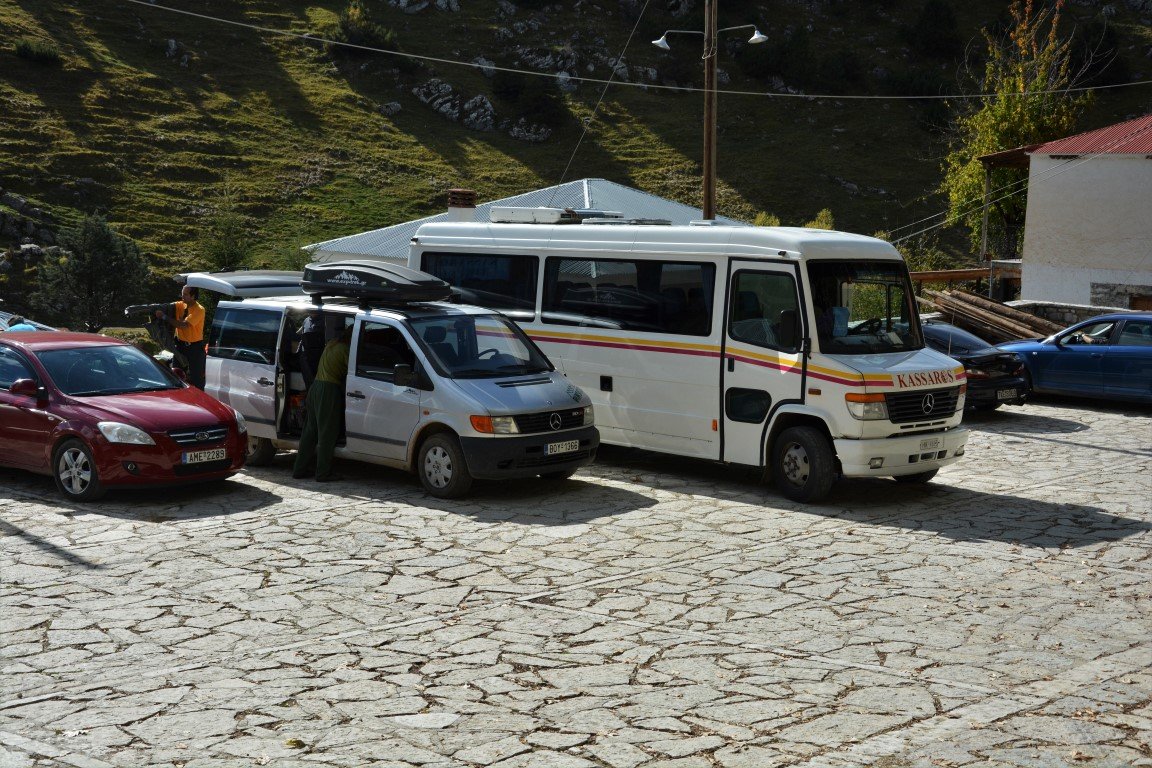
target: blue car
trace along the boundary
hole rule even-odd
[[[1072,326],[1045,339],[1002,343],[999,348],[1019,353],[1025,365],[1027,376],[1034,391],[1038,392],[1133,401],[1152,404],[1152,311],[1102,315]]]

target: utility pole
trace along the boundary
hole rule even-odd
[[[716,109],[717,61],[716,39],[717,35],[717,0],[705,0],[704,61],[704,134],[703,157],[702,217],[706,220],[715,220],[715,197],[717,148],[716,135],[717,114]]]

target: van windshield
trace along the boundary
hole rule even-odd
[[[410,318],[410,325],[421,345],[441,373],[450,378],[492,378],[549,372],[552,366],[531,340],[511,321],[499,315],[453,315]]]
[[[812,261],[808,266],[819,347],[825,354],[852,354],[909,351],[920,349],[924,346],[906,266],[902,261]]]

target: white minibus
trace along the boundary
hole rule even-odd
[[[449,222],[423,224],[412,239],[408,265],[451,282],[464,301],[496,309],[514,319],[566,375],[592,397],[602,442],[764,468],[787,498],[812,502],[824,497],[837,477],[890,476],[901,482],[923,483],[963,455],[968,434],[961,425],[966,385],[963,366],[925,345],[906,263],[889,243],[870,237],[817,229],[633,222],[601,212],[492,208],[492,223]]]

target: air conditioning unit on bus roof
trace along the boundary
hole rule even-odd
[[[547,224],[579,223],[587,219],[612,219],[623,218],[623,213],[612,211],[585,209],[568,209],[541,207],[536,208],[501,206],[493,206],[490,210],[490,222],[495,223],[524,223]]]

